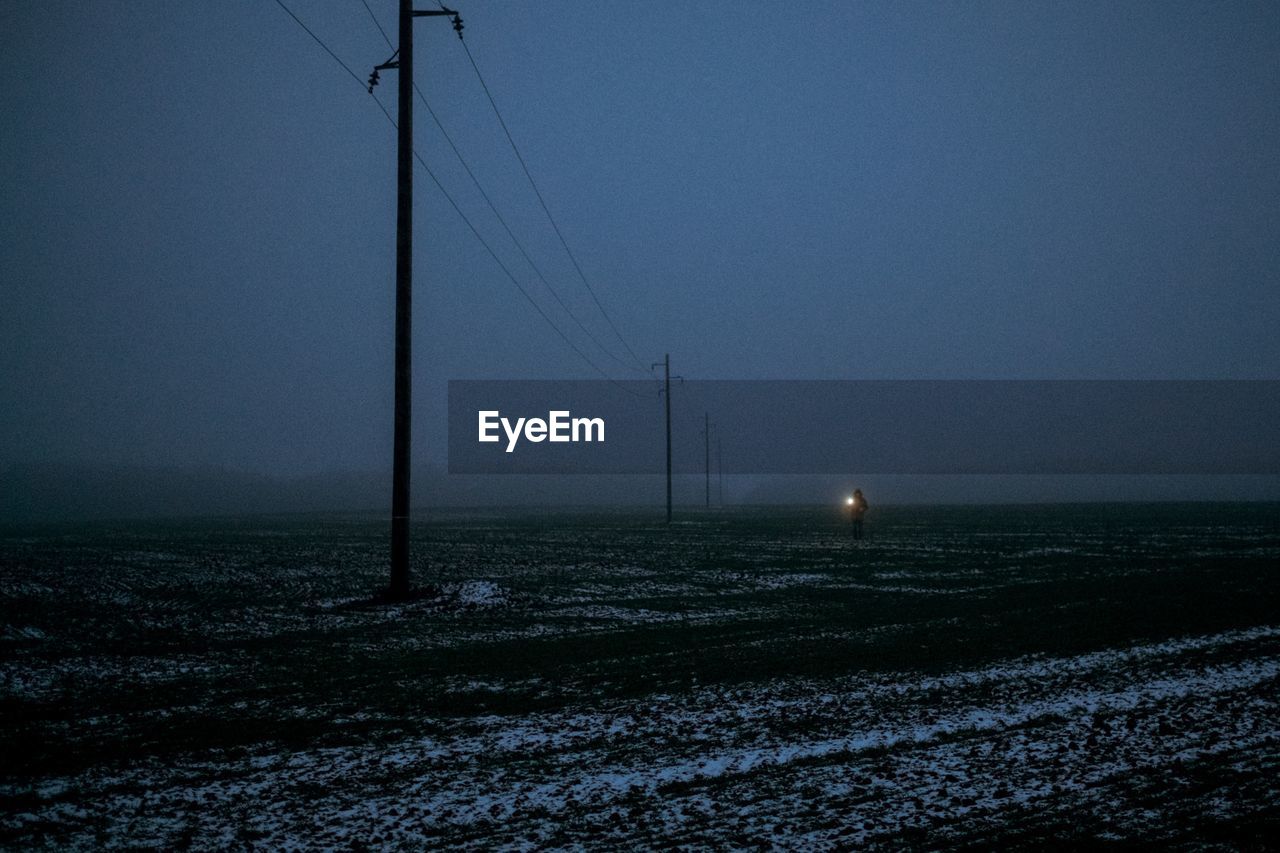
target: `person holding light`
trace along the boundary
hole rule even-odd
[[[853,495],[845,500],[850,509],[853,534],[854,539],[859,540],[863,539],[863,520],[869,505],[860,489],[855,489]]]

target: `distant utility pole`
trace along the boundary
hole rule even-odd
[[[704,447],[705,479],[705,508],[709,510],[710,506],[710,438],[709,413],[704,413]]]
[[[412,244],[413,88],[413,17],[453,16],[455,29],[460,33],[462,25],[457,13],[449,9],[413,11],[411,0],[400,0],[398,60],[385,63],[377,68],[397,68],[399,73],[398,91],[397,211],[394,418],[391,548],[391,572],[388,596],[393,599],[404,599],[410,595],[409,559],[409,521],[410,487]],[[370,87],[376,82],[376,69]]]
[[[724,504],[723,485],[723,470],[722,449],[721,436],[717,434],[716,452],[717,460],[718,484],[718,502],[722,508]]]
[[[668,352],[662,363],[654,363],[651,367],[664,366],[664,384],[663,393],[665,397],[666,435],[666,521],[669,525],[672,520],[672,456],[671,433],[671,402],[670,383],[671,379],[670,368],[670,357]],[[675,377],[683,381],[682,377]]]

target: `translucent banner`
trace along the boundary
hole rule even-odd
[[[732,474],[1280,474],[1280,381],[1182,381],[862,380],[846,381],[726,380],[673,383],[670,394],[671,468],[678,474],[702,473],[711,454]],[[655,474],[666,472],[668,401],[659,382],[466,380],[449,382],[448,471],[459,474]]]

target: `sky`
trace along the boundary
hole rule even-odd
[[[613,2],[459,3],[467,43],[546,202],[600,302],[644,367],[670,353],[674,372],[699,379],[1198,379],[1278,379],[1280,371],[1280,8],[1272,3],[839,2],[642,4]],[[384,468],[390,464],[395,221],[395,132],[370,96],[272,0],[1,3],[0,178],[0,462],[213,467],[287,476]],[[446,380],[600,377],[521,295],[421,168],[415,174],[414,453],[417,464],[443,465]],[[569,308],[614,355],[603,353],[563,311],[500,227],[420,101],[415,121],[416,149],[523,287],[586,356],[619,380],[642,375],[583,285],[542,210],[447,19],[416,21],[416,82],[497,208]],[[391,52],[360,0],[284,0],[361,79]],[[368,0],[393,41],[396,3]],[[394,115],[395,71],[374,91]]]

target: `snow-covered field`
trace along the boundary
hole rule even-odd
[[[384,575],[383,525],[361,519],[275,519],[0,531],[0,702],[5,711],[0,841],[10,845],[197,847],[510,846],[777,845],[810,849],[914,845],[934,847],[1125,841],[1250,846],[1276,838],[1280,830],[1280,537],[1275,505],[1197,507],[884,509],[861,544],[823,510],[738,511],[698,516],[670,531],[646,518],[619,514],[444,521],[423,527],[416,541],[418,580],[437,585],[437,595],[390,607],[369,599]]]

